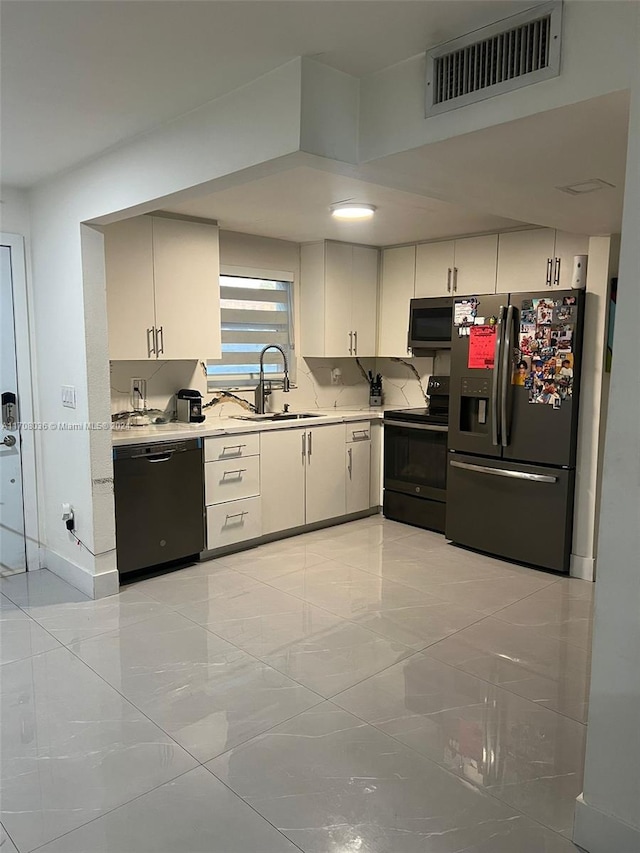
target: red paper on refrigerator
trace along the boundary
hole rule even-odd
[[[470,328],[470,335],[468,357],[468,369],[494,369],[497,326],[493,325],[475,325]]]

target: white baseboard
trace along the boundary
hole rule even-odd
[[[47,548],[42,548],[41,565],[93,599],[106,597],[118,593],[119,589],[119,575],[115,566],[95,575],[84,568],[63,557],[57,553]]]
[[[584,557],[572,553],[570,557],[570,573],[571,577],[579,578],[584,580],[593,581],[595,580],[595,559],[592,557]]]
[[[574,824],[573,841],[590,853],[637,853],[640,849],[640,828],[636,828],[594,808],[583,799],[581,794],[576,801]]]

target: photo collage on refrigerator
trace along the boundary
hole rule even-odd
[[[522,301],[517,356],[513,376],[513,384],[527,389],[530,403],[550,405],[558,410],[564,401],[572,397],[574,373],[574,336],[577,309],[575,296],[566,296],[561,299],[543,298]]]

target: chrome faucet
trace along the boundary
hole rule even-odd
[[[256,412],[263,415],[265,411],[266,398],[272,391],[272,380],[265,380],[264,373],[264,355],[270,349],[276,349],[283,355],[284,368],[283,391],[288,393],[290,389],[290,384],[288,372],[288,365],[286,355],[282,347],[276,344],[271,344],[264,347],[260,355],[260,365],[259,382],[255,390],[255,402]]]

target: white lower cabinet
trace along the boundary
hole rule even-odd
[[[345,425],[341,423],[302,429],[298,428],[264,432],[261,438],[261,489],[263,513],[263,533],[268,534],[343,516],[347,513],[347,471],[345,463]],[[367,480],[367,499],[362,508],[366,510],[369,506]]]
[[[206,518],[207,522],[207,550],[216,550],[236,543],[258,538],[262,535],[260,472],[260,437],[257,433],[248,435],[211,437],[205,439],[205,462],[204,466]]]
[[[263,432],[261,436],[261,491],[263,506],[263,534],[268,534],[305,525],[305,451],[307,430],[297,429],[279,429],[281,430]]]
[[[306,523],[309,524],[345,515],[346,511],[345,489],[346,479],[342,450],[345,442],[345,427],[343,423],[307,429],[306,468]]]
[[[346,510],[347,514],[363,511],[369,508],[370,504],[371,447],[371,441],[364,441],[347,442],[346,449]]]
[[[207,507],[207,549],[212,550],[217,549],[240,542],[257,538],[262,535],[261,511],[261,498],[257,496],[249,499],[226,502]]]

